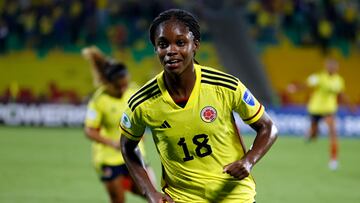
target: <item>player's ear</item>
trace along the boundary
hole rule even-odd
[[[200,45],[200,41],[195,39],[194,41],[195,49],[194,51],[197,51],[199,49]]]

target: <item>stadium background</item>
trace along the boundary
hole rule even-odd
[[[124,1],[100,0],[72,1],[52,0],[1,0],[0,5],[0,202],[106,202],[105,191],[97,179],[90,162],[90,143],[83,134],[81,127],[87,100],[94,90],[89,65],[81,58],[80,51],[82,47],[95,44],[107,54],[126,63],[135,82],[141,85],[161,70],[148,39],[147,29],[152,20],[159,12],[168,8],[184,8],[196,14],[201,21],[202,39],[200,51],[195,58],[202,64],[212,66],[229,72],[241,78],[266,105],[280,128],[280,138],[273,148],[254,170],[258,186],[257,202],[359,202],[360,174],[360,159],[358,155],[360,147],[360,122],[359,111],[351,114],[342,107],[337,117],[340,136],[340,168],[335,173],[327,169],[328,151],[326,136],[314,143],[305,143],[302,137],[306,132],[309,123],[304,106],[309,92],[289,95],[285,90],[288,83],[304,81],[309,74],[322,69],[325,56],[335,57],[340,63],[340,74],[345,78],[346,92],[354,104],[360,105],[360,90],[357,85],[360,74],[360,18],[358,1],[321,0],[315,1],[300,0],[294,1],[217,1],[207,0],[190,2],[178,0],[166,1],[150,1],[130,0]],[[160,166],[150,137],[146,140],[149,151],[149,161],[160,178]],[[241,130],[250,146],[254,132],[241,124]],[[129,202],[143,202],[128,194]],[[322,134],[326,134],[327,128],[322,124]]]

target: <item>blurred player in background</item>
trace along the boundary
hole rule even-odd
[[[148,198],[149,202],[159,203],[164,201],[171,202],[234,202],[253,203],[255,199],[255,183],[250,173],[255,164],[262,158],[275,141],[277,132],[276,128],[262,106],[236,77],[205,66],[198,65],[194,58],[200,44],[200,26],[192,14],[182,10],[172,9],[161,13],[153,22],[150,28],[150,38],[164,70],[139,90],[130,98],[128,107],[123,115],[121,125],[122,130],[121,147],[125,161],[134,179],[144,195]],[[144,133],[146,125],[150,128],[163,166],[163,194],[159,192],[152,186],[146,173],[134,151]],[[252,149],[246,152],[244,144],[237,131],[233,116],[233,110],[239,113],[244,122],[250,125],[257,133]]]
[[[343,78],[338,74],[339,64],[335,59],[327,58],[325,61],[325,69],[321,72],[310,75],[307,79],[306,84],[290,84],[287,89],[291,94],[308,88],[312,88],[312,93],[308,102],[307,108],[310,115],[311,123],[307,139],[310,141],[317,138],[320,120],[324,119],[324,120],[328,127],[330,142],[330,155],[329,168],[332,170],[336,170],[338,166],[337,156],[338,158],[338,145],[336,128],[335,117],[338,107],[338,99],[342,102],[348,105],[351,110],[353,110],[349,102],[348,98],[344,93],[345,86]]]
[[[90,140],[94,141],[93,146],[93,160],[96,170],[105,186],[110,197],[112,203],[120,203],[124,202],[125,192],[127,189],[137,194],[138,191],[130,176],[128,170],[120,153],[120,142],[119,144],[120,133],[118,127],[119,123],[119,119],[127,105],[127,101],[132,93],[134,92],[134,88],[129,87],[129,76],[125,65],[105,57],[99,49],[95,47],[89,47],[82,50],[83,57],[91,63],[93,74],[96,84],[101,85],[94,94],[89,102],[85,122],[85,133]]]

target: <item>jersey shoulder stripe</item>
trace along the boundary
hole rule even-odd
[[[202,78],[201,82],[204,83],[212,85],[221,86],[235,91],[237,89],[238,83],[238,79],[235,77],[228,74],[213,70],[201,68],[202,72],[201,76]]]
[[[133,112],[135,109],[135,108],[145,101],[159,94],[161,94],[161,91],[157,83],[156,77],[155,79],[150,82],[143,87],[139,90],[130,98],[128,102],[129,107]]]
[[[202,78],[210,79],[213,80],[220,81],[232,84],[236,86],[238,85],[238,83],[233,81],[234,80],[230,80],[222,77],[215,76],[204,74],[202,74]]]
[[[213,75],[220,76],[231,80],[237,83],[239,81],[236,77],[226,73],[213,69],[203,68],[201,68],[202,73],[207,73]]]
[[[103,87],[101,87],[97,89],[92,95],[90,100],[96,103],[99,99],[104,94],[105,90]]]
[[[237,88],[233,86],[218,82],[210,81],[202,79],[201,82],[202,83],[204,83],[217,86],[221,86],[235,91]]]
[[[143,86],[137,91],[132,95],[128,101],[129,104],[139,96],[139,94],[141,94],[148,89],[150,88],[148,87],[151,87],[157,84],[157,80],[158,79],[154,78],[153,79],[148,82],[148,83]]]

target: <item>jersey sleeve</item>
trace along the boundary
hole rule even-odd
[[[121,117],[120,126],[121,133],[131,140],[140,141],[144,133],[146,126],[143,121],[142,113],[141,108],[137,108],[133,112],[128,106]]]
[[[94,101],[91,100],[88,104],[87,109],[86,115],[85,118],[85,126],[87,127],[94,128],[98,128],[101,126],[102,114],[98,107],[97,106]]]
[[[233,110],[239,114],[243,121],[247,124],[251,124],[259,120],[261,116],[262,116],[264,112],[264,108],[261,104],[244,85],[240,82],[239,83],[235,93],[233,104]]]
[[[342,92],[346,90],[344,89],[346,89],[344,80],[341,76],[340,79],[340,91],[338,92]]]
[[[338,79],[331,83],[332,87],[331,85],[331,90],[335,92],[336,93],[340,93],[344,91],[345,89],[345,84],[343,78],[340,76],[338,76]]]

